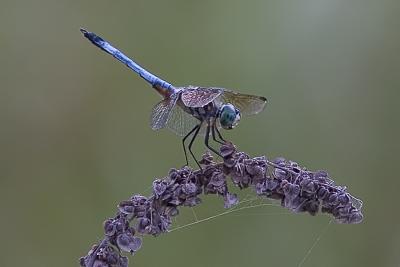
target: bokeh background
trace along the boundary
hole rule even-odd
[[[118,203],[135,193],[148,193],[152,180],[165,175],[170,167],[180,167],[184,162],[180,139],[167,131],[154,132],[148,127],[149,111],[160,98],[147,84],[122,65],[90,44],[78,30],[82,26],[104,37],[153,72],[177,85],[197,85],[226,87],[247,93],[263,95],[269,99],[269,105],[263,114],[243,120],[236,130],[224,134],[243,150],[253,155],[283,156],[311,169],[327,169],[338,184],[347,185],[350,192],[364,200],[364,223],[357,225],[328,225],[330,218],[324,215],[313,217],[303,214],[292,214],[279,207],[255,208],[202,223],[155,238],[146,237],[142,249],[129,261],[132,266],[298,266],[307,255],[301,266],[400,266],[400,239],[398,190],[400,181],[397,170],[399,158],[400,34],[400,2],[396,0],[368,1],[327,0],[251,1],[228,0],[210,1],[143,0],[51,1],[0,0],[0,151],[0,225],[2,240],[0,247],[0,266],[78,266],[78,261],[103,234],[102,221],[114,215]],[[199,219],[223,212],[221,199],[208,195],[195,211]],[[191,209],[183,209],[175,225],[183,225],[193,220]],[[200,141],[196,148],[197,153],[204,151]],[[308,252],[318,238],[318,243]]]

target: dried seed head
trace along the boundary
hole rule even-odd
[[[134,254],[142,246],[142,239],[134,234],[136,233],[156,236],[169,231],[172,221],[172,216],[178,216],[180,206],[195,206],[201,203],[200,194],[216,194],[223,197],[225,208],[229,208],[240,203],[237,195],[229,192],[227,177],[230,177],[233,184],[241,189],[251,187],[258,196],[281,201],[282,206],[296,212],[307,212],[312,215],[316,215],[319,211],[332,215],[338,223],[359,223],[364,219],[361,211],[362,202],[348,193],[346,187],[337,186],[325,171],[310,172],[295,162],[280,158],[269,161],[264,157],[251,158],[245,152],[238,152],[232,143],[226,143],[219,148],[224,162],[215,162],[211,154],[207,152],[203,156],[200,162],[204,170],[193,170],[187,166],[180,169],[171,169],[166,177],[154,180],[152,193],[149,197],[134,195],[129,200],[123,201],[118,205],[118,212],[116,216],[105,221],[104,225],[105,237],[100,244],[93,247],[86,256],[80,259],[80,265],[88,267],[99,266],[128,267],[128,259],[120,254],[120,250]]]

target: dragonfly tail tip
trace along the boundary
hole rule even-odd
[[[81,33],[85,35],[89,33],[88,32],[86,29],[82,28],[80,28]]]

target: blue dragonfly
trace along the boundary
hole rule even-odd
[[[219,130],[222,129],[233,129],[239,122],[241,115],[252,115],[261,112],[265,107],[267,101],[266,97],[238,93],[224,88],[192,86],[176,87],[154,75],[136,63],[106,41],[94,33],[81,28],[83,35],[95,45],[118,60],[123,63],[150,84],[164,98],[160,102],[153,107],[150,121],[150,125],[153,130],[167,128],[183,138],[182,143],[187,166],[189,164],[187,154],[185,142],[190,136],[192,136],[188,146],[188,150],[199,167],[202,168],[192,151],[192,146],[197,136],[200,135],[204,136],[204,142],[207,148],[219,155],[221,154],[209,145],[210,134],[214,141],[221,144],[226,142]]]

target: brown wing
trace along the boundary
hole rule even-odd
[[[202,107],[210,103],[224,92],[221,88],[216,88],[198,87],[188,86],[190,87],[182,88],[182,93],[181,98],[184,105],[188,107]]]

